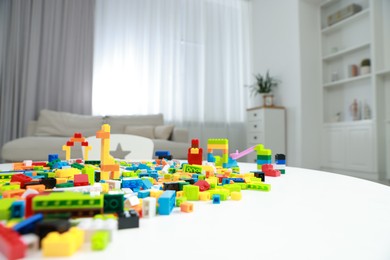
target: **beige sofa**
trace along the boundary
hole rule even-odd
[[[152,139],[154,144],[154,151],[161,150],[169,150],[175,159],[187,159],[187,151],[190,144],[188,130],[181,128],[177,128],[172,125],[164,124],[163,114],[147,115],[115,116],[88,116],[48,110],[42,110],[37,121],[31,121],[29,124],[26,137],[16,139],[9,142],[3,146],[1,156],[4,161],[43,160],[47,160],[49,154],[58,154],[61,159],[65,159],[65,153],[61,147],[77,132],[81,133],[84,137],[93,136],[100,128],[102,124],[106,123],[111,126],[111,133],[130,134],[143,136]],[[76,145],[71,150],[71,158],[82,158],[81,147]]]

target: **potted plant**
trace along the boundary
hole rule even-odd
[[[362,75],[367,74],[371,73],[370,72],[370,68],[371,64],[370,59],[363,59],[361,63],[361,73]]]
[[[268,70],[265,75],[265,76],[259,73],[254,75],[256,79],[255,83],[249,86],[251,92],[251,96],[255,96],[259,95],[262,97],[263,101],[263,106],[273,106],[273,96],[271,93],[274,87],[276,87],[279,83],[279,81],[273,77],[270,76],[270,75]]]

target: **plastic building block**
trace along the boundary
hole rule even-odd
[[[89,185],[89,179],[87,174],[76,174],[78,175],[74,175],[74,186],[85,186]]]
[[[139,228],[139,216],[137,212],[133,209],[130,209],[132,210],[122,212],[118,214],[118,229]]]
[[[22,218],[24,217],[25,207],[25,201],[14,201],[11,206],[11,218]]]
[[[33,198],[32,203],[32,208],[34,212],[38,212],[46,214],[57,213],[71,213],[71,215],[76,217],[87,216],[94,216],[95,214],[102,213],[103,209],[103,195],[92,196],[88,194],[84,194],[76,192],[60,192],[58,193],[52,193],[48,195],[42,196],[37,196]]]
[[[188,202],[183,202],[182,204],[181,202],[180,208],[182,212],[184,212],[188,213],[193,212],[194,205],[192,204],[194,203]]]
[[[220,204],[221,199],[219,194],[213,194],[212,199],[212,203],[215,204]]]
[[[270,184],[262,183],[248,183],[247,185],[247,189],[252,190],[269,191],[271,190],[271,186]]]
[[[48,162],[53,162],[51,161],[58,160],[59,159],[58,154],[49,154],[48,157]]]
[[[137,195],[139,199],[140,198],[145,198],[150,196],[150,191],[148,190],[142,190],[140,191],[139,191]]]
[[[154,217],[156,214],[156,198],[152,197],[148,197],[148,198],[143,199],[142,206],[142,216],[147,218],[150,217]]]
[[[42,249],[43,255],[48,257],[51,256],[70,256],[74,254],[81,246],[84,240],[84,232],[80,229],[76,227],[71,227],[69,231],[62,234],[55,232],[50,232],[42,241]]]
[[[91,249],[94,251],[104,250],[107,246],[109,241],[109,233],[108,231],[100,230],[99,231],[95,231],[95,232],[92,236],[91,242],[92,241],[91,245]]]
[[[241,192],[234,191],[232,192],[231,193],[231,199],[237,201],[242,199],[242,195]]]
[[[199,186],[199,190],[200,192],[209,190],[210,189],[210,185],[207,181],[203,180],[199,180],[195,183],[194,184],[195,186]]]
[[[14,230],[20,234],[24,234],[33,233],[35,229],[35,225],[39,222],[43,220],[43,215],[41,214],[36,214],[24,220],[13,226],[13,230]]]
[[[183,168],[183,172],[192,173],[201,173],[202,171],[202,166],[198,165],[196,165],[184,164]]]
[[[18,233],[11,229],[6,227],[1,223],[0,224],[0,253],[2,253],[6,258],[7,259],[17,259],[24,258],[26,253],[27,247],[27,245],[22,241],[20,236]]]
[[[199,192],[199,200],[204,201],[206,201],[211,200],[211,196],[210,192],[206,191],[202,191],[204,192]]]
[[[259,178],[260,178],[262,182],[265,182],[265,176],[264,172],[260,171],[253,171],[254,175],[254,177]]]
[[[202,165],[203,157],[203,149],[199,147],[199,140],[197,139],[192,139],[191,143],[191,147],[188,150],[188,155],[187,160],[188,158],[188,164],[193,165]]]
[[[39,182],[45,186],[45,189],[52,189],[56,186],[57,182],[58,181],[54,178],[42,178],[44,179],[40,179]]]
[[[265,164],[263,165],[262,166],[262,170],[266,176],[275,177],[279,177],[281,173],[280,172],[280,171],[274,169],[272,164]]]
[[[17,199],[9,198],[1,199],[0,200],[0,220],[7,220],[11,218],[11,209],[12,205],[16,200]]]
[[[19,182],[20,184],[20,188],[24,189],[26,185],[24,185],[28,182],[32,181],[32,178],[23,174],[14,174],[11,178],[11,182]]]
[[[175,206],[175,200],[176,196],[175,195],[175,191],[169,190],[165,191],[164,191],[162,195],[158,198],[158,202],[159,206],[158,209],[158,213],[161,215],[169,215],[172,211]]]
[[[187,198],[185,197],[176,197],[176,201],[175,205],[176,207],[180,207],[180,206],[183,202],[187,201]]]
[[[115,213],[122,212],[123,210],[124,202],[124,198],[123,194],[104,194],[104,213]]]
[[[165,192],[161,190],[151,189],[150,192],[150,197],[153,197],[157,199]]]
[[[191,185],[187,185],[183,187],[184,196],[188,198],[186,199],[190,201],[195,201],[199,200],[199,186]]]
[[[44,220],[40,222],[36,225],[35,232],[39,237],[41,243],[42,240],[48,233],[53,232],[63,233],[68,231],[71,227],[71,223],[66,219],[44,219]]]
[[[223,201],[227,200],[229,196],[230,192],[228,189],[227,189],[217,188],[219,189],[209,190],[209,191],[212,197],[215,193],[216,194],[220,196],[220,200]]]
[[[172,190],[179,191],[180,189],[179,183],[177,182],[164,182],[164,184],[163,189],[166,190]]]

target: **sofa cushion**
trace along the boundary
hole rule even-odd
[[[34,136],[60,136],[69,137],[73,136],[77,132],[81,132],[84,136],[88,136],[95,135],[100,128],[103,122],[103,118],[100,116],[92,116],[73,114],[64,112],[60,112],[48,110],[41,110],[38,120]]]
[[[105,123],[109,124],[111,127],[111,133],[124,133],[126,127],[129,126],[154,126],[163,125],[164,122],[162,114],[157,114],[153,115],[143,115],[121,116],[109,116],[105,117]]]
[[[161,126],[156,126],[154,130],[154,134],[156,139],[159,139],[168,140],[170,137],[174,128],[174,125],[159,125]]]
[[[153,139],[155,138],[154,131],[154,126],[127,126],[125,129],[124,133],[127,134],[141,136],[148,138]]]

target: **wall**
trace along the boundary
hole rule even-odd
[[[287,116],[287,165],[318,169],[319,165],[320,138],[319,125],[320,120],[319,85],[320,80],[319,57],[319,33],[314,33],[314,29],[320,27],[316,24],[312,24],[318,19],[311,2],[300,0],[252,0],[254,62],[253,67],[253,73],[259,72],[264,73],[268,68],[273,76],[277,76],[282,82],[275,92],[276,104],[286,106]]]

